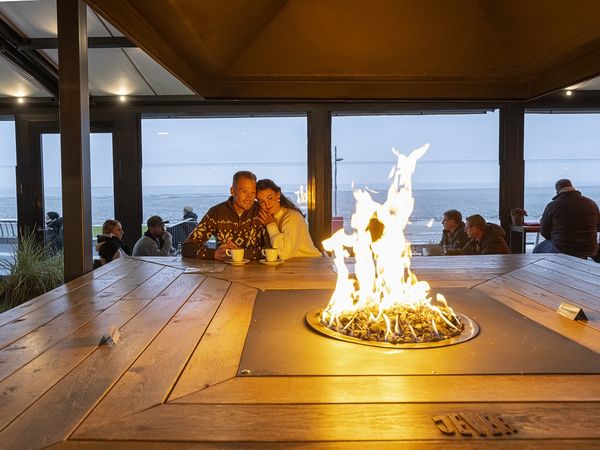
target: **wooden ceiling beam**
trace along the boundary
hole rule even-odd
[[[28,74],[34,79],[55,97],[58,97],[58,69],[42,55],[35,50],[20,50],[16,47],[23,39],[10,25],[0,18],[0,52],[3,56]]]
[[[110,36],[108,37],[88,37],[88,48],[104,49],[115,48],[133,48],[138,47],[126,37],[122,36]],[[29,39],[23,39],[22,43],[18,44],[14,47],[18,50],[58,49],[58,38],[31,38]]]

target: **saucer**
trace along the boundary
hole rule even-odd
[[[261,259],[258,261],[262,264],[268,265],[271,266],[276,266],[283,263],[285,261],[279,259],[275,261],[268,261],[265,259]]]
[[[229,258],[224,260],[225,263],[230,264],[236,266],[240,266],[250,262],[250,259],[244,259],[241,261],[233,261]]]

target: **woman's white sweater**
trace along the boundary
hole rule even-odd
[[[271,246],[279,250],[279,258],[285,260],[294,257],[318,257],[322,255],[313,243],[308,230],[308,226],[303,217],[298,211],[282,207],[274,216],[276,222],[268,224],[266,228],[270,238]]]

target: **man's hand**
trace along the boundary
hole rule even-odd
[[[260,209],[259,212],[259,219],[262,224],[266,226],[270,223],[275,223],[276,221],[274,217],[270,214],[264,210]]]
[[[229,249],[237,248],[237,246],[231,242],[226,242],[221,245],[214,253],[214,259],[222,261],[226,259],[227,255],[226,251]]]

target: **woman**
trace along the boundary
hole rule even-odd
[[[128,247],[123,244],[122,239],[124,231],[120,222],[112,219],[109,219],[104,222],[102,229],[102,234],[97,236],[97,242],[96,249],[100,257],[101,265],[105,264],[121,257],[131,254]]]
[[[270,179],[263,179],[258,181],[256,186],[257,192],[256,196],[260,206],[259,218],[266,228],[270,238],[271,246],[279,250],[279,259],[285,260],[294,257],[318,257],[322,255],[312,242],[303,214],[296,205],[281,193],[281,188]]]

